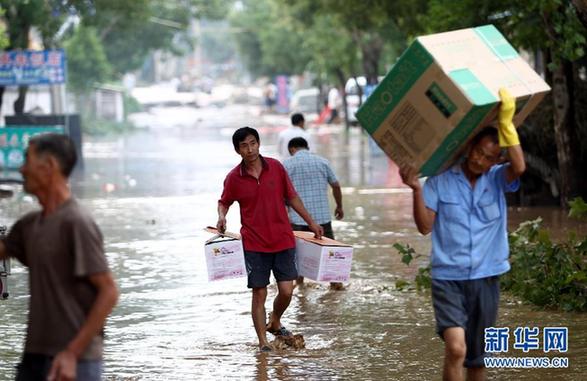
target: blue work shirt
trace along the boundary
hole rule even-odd
[[[305,149],[300,149],[292,156],[284,161],[283,164],[293,184],[305,207],[310,214],[313,220],[318,224],[325,224],[331,221],[331,213],[328,200],[328,186],[338,181],[328,161],[320,156],[313,154]],[[308,225],[290,206],[289,211],[290,223],[298,225]]]
[[[505,171],[510,164],[496,165],[477,179],[474,190],[465,176],[459,163],[444,172],[427,180],[424,186],[423,194],[426,207],[434,211],[436,215],[432,231],[432,252],[431,256],[432,278],[448,280],[469,280],[489,277],[507,272],[511,268],[508,261],[509,251],[507,232],[507,207],[504,192],[513,192],[519,188],[519,179],[507,184]]]

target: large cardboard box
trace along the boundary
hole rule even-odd
[[[244,258],[244,250],[239,236],[233,233],[226,232],[225,235],[216,235],[205,243],[205,254],[209,281],[213,281],[225,279],[238,278],[246,276],[246,268]],[[206,230],[210,231],[208,227]]]
[[[314,234],[310,232],[294,231],[296,239],[296,262],[299,275],[316,281],[333,282],[346,282],[349,280],[352,261],[353,250],[352,246],[324,237],[320,240],[314,238]]]
[[[450,166],[475,133],[488,124],[494,124],[499,104],[498,88],[505,87],[516,98],[517,112],[513,121],[517,127],[538,104],[550,88],[544,81],[524,60],[492,24],[480,27],[460,30],[420,37],[405,51],[398,61],[358,111],[356,117],[387,155],[400,166],[406,163],[412,164],[425,176],[436,174]]]

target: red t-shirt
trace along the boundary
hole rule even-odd
[[[236,201],[240,204],[241,224],[241,232],[244,249],[250,251],[273,253],[295,247],[295,240],[289,220],[286,207],[286,201],[295,198],[297,194],[284,168],[280,162],[274,159],[261,157],[263,167],[258,180],[247,172],[242,162],[229,172],[224,182],[224,189],[219,202],[227,208]]]

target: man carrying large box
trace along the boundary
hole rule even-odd
[[[467,380],[485,380],[485,329],[495,326],[499,300],[499,276],[510,269],[507,230],[507,207],[504,193],[516,191],[519,186],[519,178],[525,170],[524,156],[515,127],[512,121],[515,111],[515,100],[502,88],[499,92],[501,100],[498,117],[498,129],[486,127],[472,139],[464,160],[438,175],[428,178],[423,189],[417,177],[417,171],[412,165],[401,166],[400,173],[405,184],[412,188],[414,220],[420,233],[425,234],[432,232],[432,297],[438,334],[445,340],[444,380],[463,380],[463,366],[467,367]],[[501,157],[501,147],[506,148],[510,163],[499,164]]]
[[[390,158],[399,166],[408,163],[414,166],[423,176],[435,175],[447,169],[462,152],[475,134],[495,119],[499,105],[498,89],[504,86],[515,99],[518,112],[512,119],[518,127],[551,88],[545,82],[516,51],[492,24],[478,27],[418,37],[404,53],[358,111],[357,117],[362,126]]]

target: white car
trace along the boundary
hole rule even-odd
[[[290,108],[291,112],[298,112],[306,114],[313,114],[321,112],[319,108],[320,106],[319,101],[320,93],[318,88],[312,87],[313,88],[302,89],[295,91],[290,102]]]
[[[365,89],[367,82],[366,78],[363,76],[359,76],[355,78],[357,79],[351,78],[348,79],[345,85],[345,91],[347,95],[347,113],[350,123],[357,123],[356,113],[361,105],[366,99],[365,93]],[[359,92],[359,88],[356,83],[361,87],[362,101],[360,103]],[[383,76],[378,77],[378,83],[383,79]]]

